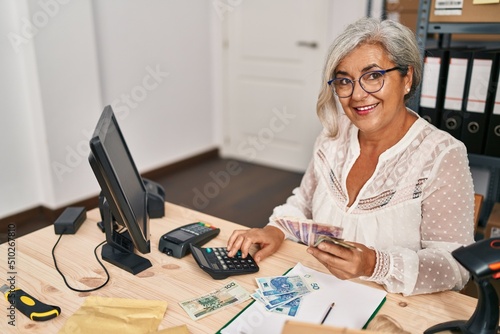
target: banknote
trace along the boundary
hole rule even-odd
[[[278,306],[272,309],[271,311],[275,313],[283,314],[294,317],[297,313],[299,309],[301,304],[302,298],[299,297],[283,305]]]
[[[319,237],[325,236],[330,237],[336,239],[342,239],[342,234],[343,230],[342,229],[338,227],[320,224],[314,223],[316,224],[310,224],[310,226],[307,245],[312,245],[317,241]]]
[[[263,296],[260,289],[256,289],[254,293],[251,296],[251,297],[265,306],[266,310],[271,311],[278,306],[282,306],[309,293],[310,291],[300,293],[296,292],[292,292],[279,295]]]
[[[283,276],[267,277],[255,278],[260,291],[263,296],[280,295],[292,292],[304,293],[309,292],[307,284],[300,276],[296,275],[297,276]]]
[[[303,295],[304,296],[315,291],[320,290],[319,284],[315,281],[313,276],[309,274],[302,276],[295,275],[289,276],[280,276],[260,278],[256,279],[259,288],[250,296],[265,307],[267,311],[291,316],[295,316],[299,310]]]
[[[251,293],[251,297],[257,301],[265,305],[266,303],[262,296],[259,292],[258,289],[252,294]]]
[[[219,289],[202,296],[181,302],[179,304],[193,320],[197,320],[229,306],[238,304],[247,300],[250,298],[250,293],[248,292],[234,281],[231,282]]]
[[[293,292],[289,293],[275,296],[263,296],[261,295],[265,302],[265,306],[267,310],[271,310],[275,308],[276,307],[283,305],[292,301],[297,298],[299,298],[309,293],[310,292],[304,293]]]
[[[319,290],[320,290],[320,286],[316,281],[314,278],[314,276],[310,274],[306,274],[303,276],[302,277],[309,289],[309,291],[313,292]]]
[[[273,220],[283,231],[291,235],[301,242],[307,245],[311,245],[315,244],[320,236],[326,236],[337,239],[342,239],[343,228],[342,227],[318,223],[312,220],[295,218],[293,217],[275,217]]]
[[[310,224],[306,222],[303,222],[298,225],[300,225],[299,229],[300,241],[305,244],[308,245],[309,245],[309,241],[311,233],[311,225],[315,223],[312,223]]]
[[[294,218],[284,217],[279,217],[275,219],[275,222],[279,224],[282,229],[289,234],[293,235],[296,238],[300,240],[301,239],[300,234],[301,224],[298,219]]]
[[[266,302],[260,293],[257,291],[251,295],[251,297],[265,306],[266,306],[266,310],[276,313],[289,315],[290,316],[295,316],[297,313],[301,303],[302,299],[301,297],[294,298],[280,305],[274,307],[270,307]]]
[[[349,243],[344,241],[344,240],[331,237],[323,235],[322,235],[318,237],[318,239],[314,242],[313,246],[316,247],[322,242],[329,242],[347,248],[351,249],[355,249],[359,251],[361,251],[361,249],[352,244]]]

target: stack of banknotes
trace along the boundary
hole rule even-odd
[[[319,238],[326,239],[330,238],[332,240],[342,241],[343,228],[335,226],[317,223],[311,220],[301,219],[290,217],[277,217],[273,219],[283,231],[287,232],[296,238],[301,242],[307,245],[312,246],[317,245],[317,243]]]
[[[269,311],[282,314],[290,316],[295,316],[299,310],[302,299],[302,297],[312,292],[319,290],[320,288],[311,275],[297,276],[282,276],[257,278],[256,280],[259,288],[250,296],[260,303]]]
[[[229,306],[238,304],[247,300],[250,298],[250,293],[233,280],[231,282],[219,289],[202,296],[188,300],[179,303],[186,312],[193,320],[197,320]]]

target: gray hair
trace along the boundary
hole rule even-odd
[[[340,62],[355,49],[362,44],[376,44],[382,46],[391,61],[397,66],[404,68],[413,67],[413,77],[411,89],[405,96],[405,101],[408,101],[414,94],[422,79],[422,59],[416,39],[415,34],[407,27],[399,23],[389,20],[381,20],[373,18],[362,18],[348,26],[335,40],[331,46],[324,69],[320,91],[317,104],[317,113],[320,120],[330,136],[335,137],[338,132],[338,126],[337,122],[338,114],[336,99],[328,83]]]

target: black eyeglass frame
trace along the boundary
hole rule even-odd
[[[334,93],[336,95],[340,98],[346,98],[352,96],[352,95],[354,91],[354,86],[356,81],[360,83],[360,87],[367,93],[372,94],[370,93],[375,93],[381,90],[383,87],[385,83],[385,79],[384,77],[382,82],[381,87],[376,90],[372,91],[369,91],[362,85],[360,80],[365,76],[368,75],[375,73],[379,73],[383,76],[387,73],[392,71],[397,70],[404,72],[408,70],[408,68],[406,67],[395,66],[395,67],[384,70],[380,70],[370,71],[367,72],[362,74],[358,79],[354,80],[353,80],[346,78],[334,78],[330,80],[326,83],[330,86]],[[334,87],[331,83],[338,80],[348,80],[351,84],[352,89],[350,94],[345,96],[339,96]]]

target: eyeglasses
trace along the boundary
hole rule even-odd
[[[375,93],[381,90],[384,84],[384,77],[386,73],[396,70],[404,70],[406,69],[401,67],[397,66],[386,70],[382,70],[370,71],[363,74],[356,80],[351,80],[347,78],[335,78],[328,81],[328,85],[332,87],[333,92],[340,98],[345,98],[349,97],[353,94],[354,88],[354,84],[357,80],[361,87],[365,92],[370,93]]]

